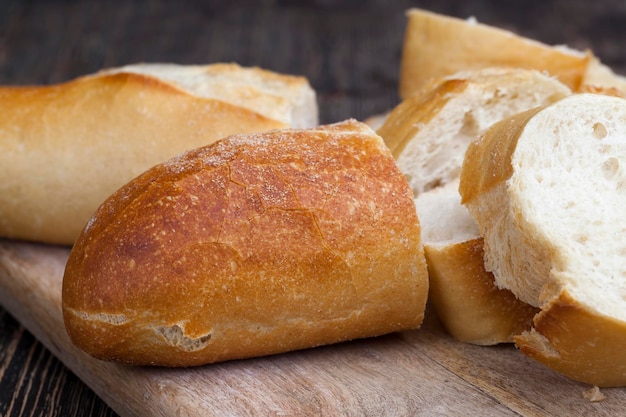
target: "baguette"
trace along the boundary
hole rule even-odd
[[[459,177],[465,150],[471,141],[490,126],[504,117],[536,106],[555,101],[571,93],[570,89],[556,80],[537,71],[514,68],[502,68],[494,67],[461,72],[437,79],[425,86],[421,92],[406,99],[393,109],[377,132],[384,138],[416,195],[445,184]]]
[[[400,71],[399,94],[404,99],[418,92],[430,81],[462,71],[493,67],[506,67],[532,69],[544,72],[555,77],[575,92],[587,91],[597,89],[614,90],[615,94],[621,95],[626,93],[626,78],[615,73],[595,56],[592,51],[580,51],[563,45],[553,46],[520,36],[510,31],[477,22],[475,18],[461,19],[414,8],[407,11],[407,25],[404,39]]]
[[[314,92],[305,78],[278,74],[256,68],[244,68],[234,64],[219,64],[204,66],[188,66],[157,64],[140,64],[104,71],[53,86],[0,87],[0,237],[71,245],[93,212],[114,191],[148,168],[186,150],[205,145],[231,134],[280,128],[313,126],[317,124],[317,106]]]
[[[570,90],[560,82],[533,70],[505,68],[486,68],[478,70],[462,72],[430,83],[420,93],[406,99],[391,112],[378,132],[393,152],[401,169],[407,177],[417,198],[415,202],[422,227],[422,237],[429,272],[430,288],[429,299],[444,326],[452,336],[461,341],[481,345],[513,342],[513,336],[529,329],[536,309],[516,299],[510,291],[498,289],[494,283],[493,276],[484,269],[481,237],[475,224],[461,203],[457,187],[464,154],[470,142],[493,124],[506,116],[557,100],[570,94]]]
[[[63,314],[69,337],[78,347],[97,358],[136,365],[191,366],[233,359],[261,356],[419,327],[423,319],[428,289],[428,282],[418,220],[411,190],[381,138],[365,124],[351,121],[305,130],[278,130],[256,134],[230,136],[212,145],[193,150],[150,169],[117,191],[96,211],[70,253],[63,280],[62,301]]]
[[[502,120],[469,146],[463,166],[459,188],[462,199],[483,236],[486,268],[493,273],[498,286],[509,289],[520,299],[542,310],[535,316],[532,330],[515,337],[515,342],[522,352],[573,379],[601,387],[626,385],[626,359],[623,354],[626,343],[626,282],[623,262],[626,245],[623,232],[626,228],[623,211],[626,200],[626,136],[626,99],[595,94],[575,94],[550,105],[530,110]]]

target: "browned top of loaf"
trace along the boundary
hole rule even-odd
[[[286,123],[262,115],[257,111],[228,102],[228,98],[223,99],[199,96],[153,76],[128,72],[103,72],[54,85],[28,86],[0,86],[0,97],[4,103],[10,103],[0,115],[0,120],[3,124],[17,126],[25,132],[39,128],[40,123],[49,130],[52,123],[75,121],[88,132],[90,127],[88,121],[93,124],[107,122],[110,118],[108,113],[117,109],[133,109],[134,113],[125,114],[113,114],[121,125],[129,121],[128,127],[132,128],[131,122],[143,111],[153,116],[152,123],[161,128],[167,124],[158,117],[178,116],[181,108],[195,116],[195,112],[203,111],[203,116],[213,118],[211,112],[219,113],[226,110],[235,114],[246,115],[254,124],[265,120],[268,127],[288,127]],[[221,127],[230,121],[225,119],[221,124],[216,117],[214,131],[232,131]],[[34,114],[44,116],[42,120],[37,120],[30,124],[24,122],[24,118],[30,117]],[[213,101],[213,108],[206,108],[206,101]],[[212,132],[199,131],[197,136]],[[72,124],[66,124],[64,128],[71,128]],[[99,97],[100,101],[95,102],[94,97]]]
[[[125,345],[129,329],[122,330],[113,351],[103,352],[102,337],[110,337],[117,327],[100,334],[94,326],[73,320],[78,316],[105,314],[147,327],[150,322],[185,325],[185,334],[193,339],[211,333],[211,351],[194,353],[194,358],[178,353],[151,352],[163,365],[185,365],[266,354],[418,327],[423,317],[427,286],[419,226],[411,191],[382,140],[361,123],[352,121],[311,130],[288,130],[236,136],[190,152],[151,169],[117,192],[98,210],[77,241],[69,259],[64,280],[63,299],[66,324],[74,341],[98,356],[114,360],[118,354],[134,363],[146,363],[146,352],[132,352],[131,342]]]

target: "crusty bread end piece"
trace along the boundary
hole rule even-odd
[[[214,144],[187,152],[147,171],[114,193],[96,212],[76,242],[68,260],[63,282],[62,303],[66,327],[73,343],[95,357],[132,364],[187,366],[277,353],[420,327],[423,318],[428,289],[428,280],[413,194],[382,139],[363,123],[348,121],[308,130],[280,130],[229,137]]]
[[[484,68],[473,71],[463,71],[434,81],[425,86],[421,92],[406,99],[393,109],[377,132],[383,137],[397,160],[401,170],[405,173],[413,190],[416,195],[447,183],[459,177],[465,151],[470,142],[493,124],[506,116],[534,107],[555,101],[570,94],[571,90],[557,80],[537,71],[517,68]]]
[[[533,316],[537,313],[537,309],[517,299],[510,291],[495,286],[493,275],[485,270],[483,259],[483,241],[479,234],[476,224],[460,201],[461,197],[458,192],[458,179],[447,184],[420,195],[415,200],[422,230],[422,237],[429,274],[429,300],[442,323],[449,333],[459,341],[480,345],[490,345],[513,342],[513,337],[531,328]]]
[[[512,32],[480,23],[473,19],[462,19],[415,8],[407,10],[407,25],[404,39],[400,73],[399,93],[402,98],[406,98],[416,93],[425,85],[433,80],[462,71],[493,67],[507,67],[533,69],[544,71],[558,79],[574,91],[578,91],[583,81],[591,55],[563,46],[550,46],[543,43],[522,37]]]
[[[486,268],[492,271],[499,286],[510,289],[520,299],[541,309],[534,321],[533,329],[515,339],[521,351],[574,379],[599,386],[626,385],[626,269],[623,262],[626,251],[626,221],[623,212],[626,200],[626,100],[597,94],[575,94],[550,105],[525,112],[499,122],[468,148],[461,176],[460,190],[464,203],[475,220],[484,239]]]
[[[133,73],[157,78],[192,95],[208,99],[224,101],[260,114],[270,119],[280,121],[286,126],[294,128],[308,128],[318,125],[318,114],[315,91],[311,88],[307,79],[301,76],[287,75],[256,67],[245,67],[232,63],[219,63],[208,65],[185,65],[166,63],[140,63],[101,71],[92,76],[98,76],[123,73]]]

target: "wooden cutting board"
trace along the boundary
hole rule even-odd
[[[418,330],[250,360],[235,361],[188,369],[173,369],[130,367],[95,360],[73,347],[64,330],[61,309],[62,276],[69,248],[0,240],[0,303],[65,364],[121,416],[301,416],[331,415],[354,416],[475,416],[565,416],[622,416],[626,410],[626,388],[601,389],[606,398],[598,403],[585,399],[583,394],[592,387],[572,381],[525,357],[512,346],[482,347],[457,342],[445,333],[433,315],[428,311],[424,325]]]

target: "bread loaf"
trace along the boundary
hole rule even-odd
[[[462,200],[477,223],[484,242],[486,268],[493,272],[498,286],[511,290],[517,297],[542,310],[534,319],[533,329],[514,339],[523,353],[576,380],[599,386],[618,386],[626,384],[626,360],[623,353],[626,342],[626,275],[624,264],[626,222],[622,212],[626,201],[626,100],[597,94],[575,94],[550,105],[527,111],[503,120],[495,125],[482,137],[469,146],[462,170],[460,185]]]
[[[614,89],[621,94],[626,94],[626,78],[615,73],[595,56],[592,51],[580,51],[564,45],[553,46],[520,36],[510,31],[477,22],[475,18],[461,19],[414,8],[407,11],[407,23],[404,40],[400,71],[399,93],[402,98],[406,98],[417,92],[430,81],[462,71],[493,67],[503,67],[533,69],[543,72],[555,77],[575,92],[587,91],[591,89]]]
[[[0,237],[71,245],[95,209],[114,191],[148,168],[186,150],[205,145],[231,134],[289,127],[310,127],[317,124],[317,106],[314,92],[305,78],[283,75],[256,68],[245,68],[232,64],[219,64],[204,66],[189,66],[154,64],[141,64],[101,72],[52,86],[0,87]]]
[[[62,303],[66,328],[73,343],[95,357],[138,365],[188,366],[277,353],[419,327],[424,314],[428,284],[419,224],[410,188],[381,138],[363,123],[348,121],[308,130],[277,130],[263,133],[231,136],[214,144],[188,152],[148,170],[113,194],[95,213],[71,250],[63,281]]]
[[[378,132],[384,139],[396,157],[400,167],[407,177],[417,197],[415,201],[422,228],[422,236],[429,273],[430,287],[430,302],[445,327],[457,340],[482,345],[489,345],[513,341],[513,336],[529,329],[536,309],[518,300],[507,290],[497,289],[491,274],[484,270],[483,262],[482,241],[476,225],[460,202],[458,181],[465,152],[470,142],[493,124],[506,116],[557,100],[570,94],[570,90],[560,82],[536,71],[511,68],[487,68],[462,72],[431,82],[417,94],[404,100],[391,112]]]
[[[470,71],[463,71],[444,77],[438,78],[425,86],[420,92],[404,100],[394,108],[377,132],[384,138],[416,195],[445,184],[459,177],[465,150],[471,141],[494,123],[506,116],[540,105],[555,101],[571,93],[570,89],[558,81],[535,70],[493,67]]]

